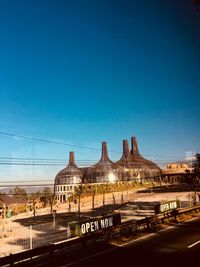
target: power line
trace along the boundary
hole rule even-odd
[[[4,165],[19,166],[53,166],[51,167],[60,166],[67,166],[68,164],[60,162],[53,163],[49,162],[45,163],[46,162],[22,162],[5,161],[1,161],[0,159],[0,165]],[[135,162],[126,163],[122,164],[128,166],[132,164],[133,166],[133,167],[137,165],[145,165],[150,166],[154,164],[164,165],[173,163],[175,164],[181,164],[185,162],[168,162],[170,161],[162,162],[158,161],[154,162],[147,162],[133,161]],[[87,162],[88,161],[77,163],[78,166],[82,167],[87,166],[89,167],[96,164],[98,161],[99,160],[95,161]]]
[[[18,157],[0,157],[0,161],[1,159],[5,160],[3,159],[10,160],[26,160],[35,161],[33,160],[37,161],[35,160],[42,161],[61,161],[65,162],[68,160],[66,159],[60,159],[56,158],[58,159],[52,158],[34,158]],[[94,160],[76,160],[76,162],[89,161],[95,161],[96,159]]]
[[[30,184],[31,186],[33,183],[35,187],[35,185],[41,185],[38,183],[41,183],[43,185],[50,185],[54,184],[54,180],[56,179],[51,179],[53,180],[44,181],[46,180],[34,180],[36,181],[30,180],[22,180],[17,182],[12,180],[6,181],[8,182],[2,181],[0,182],[0,186],[3,187],[9,186],[11,184],[14,186],[22,186],[20,185],[26,186]],[[31,181],[31,184],[30,183]]]
[[[26,193],[22,194],[24,193],[18,193],[20,194],[16,193],[0,193],[0,196],[5,196],[3,195],[12,196],[10,195],[15,196],[26,196],[34,194],[37,194],[39,192],[35,192],[29,193],[28,192]],[[49,192],[45,193],[47,192],[43,193],[45,192],[40,192],[40,194],[48,195],[52,195],[53,193],[54,192],[48,193]]]
[[[55,141],[44,139],[32,137],[22,135],[18,135],[10,133],[0,131],[1,136],[2,135],[5,135],[15,137],[36,141],[48,143],[60,145],[74,147],[85,149],[93,150],[98,151],[102,149],[91,147],[79,145],[77,145],[61,142]],[[111,151],[109,152],[119,153],[121,152],[115,151]]]
[[[54,186],[54,183],[50,184],[20,184],[20,187],[37,187],[44,186],[42,187]],[[0,187],[16,187],[16,184],[10,184],[8,185],[0,185]]]
[[[0,162],[0,165],[11,165],[15,166],[13,165],[18,166],[53,166],[51,167],[56,166],[66,166],[66,164],[62,163],[54,163],[56,164],[52,163],[28,163],[12,162]],[[85,164],[82,164],[82,166],[85,166]]]
[[[15,163],[3,162],[5,163],[0,162],[0,165],[11,166],[49,166],[53,167],[58,166],[66,166],[63,164],[54,164],[50,163],[52,164],[46,163]],[[79,164],[78,166],[83,167],[85,166],[86,168],[86,166],[89,167],[93,165],[87,166],[89,165],[87,164]],[[144,165],[149,166],[150,164],[150,166],[153,164],[149,163],[144,163]],[[141,163],[135,163],[135,165],[141,165]],[[167,163],[156,163],[159,164],[169,164]],[[123,164],[128,166],[131,164]],[[134,162],[133,165],[134,167]],[[94,165],[96,164],[92,164]]]
[[[100,148],[96,148],[87,146],[72,144],[62,142],[54,141],[46,139],[39,138],[27,136],[14,134],[2,131],[0,131],[1,136],[2,135],[14,137],[36,141],[48,143],[60,145],[64,146],[77,147],[75,148],[87,149],[97,151],[101,151],[101,149]],[[159,155],[142,154],[145,156],[156,157],[174,158],[181,158],[183,159],[184,157],[171,156]],[[121,152],[112,150],[109,151],[113,153],[121,154]]]
[[[0,157],[0,162],[3,161],[7,161],[11,162],[16,161],[22,161],[20,162],[27,161],[32,161],[32,162],[34,161],[41,162],[39,161],[44,162],[44,161],[51,162],[51,160],[54,164],[55,162],[57,163],[62,163],[67,164],[67,159],[56,159],[50,158],[52,159],[48,158],[34,158],[18,157]],[[89,159],[85,160],[76,160],[76,163],[89,163],[96,162],[100,159]],[[161,158],[159,161],[157,160],[156,162],[161,162],[162,160]],[[170,161],[167,162],[171,162],[173,159],[173,158],[172,157]],[[183,161],[182,157],[181,159],[180,157],[180,161]],[[177,161],[177,159],[174,159],[175,160]]]
[[[18,181],[13,180],[9,181],[1,181],[0,183],[5,183],[3,184],[10,183],[19,183],[17,184],[22,183],[28,182],[26,183],[31,182],[54,182],[54,179],[45,179],[47,180],[43,179],[39,179],[41,180],[34,180],[22,181],[16,180]]]

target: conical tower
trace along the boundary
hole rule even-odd
[[[139,151],[136,137],[132,137],[131,140],[131,153],[132,161],[135,166],[137,166],[142,169],[145,173],[145,177],[150,177],[159,176],[161,172],[160,168],[154,163],[153,162],[142,157]]]
[[[128,140],[123,140],[123,153],[121,159],[118,161],[116,163],[122,166],[127,168],[131,167],[131,156],[128,143]]]
[[[75,163],[74,156],[74,152],[70,152],[69,155],[69,161],[68,165],[57,174],[55,180],[55,185],[62,184],[69,184],[67,185],[74,184],[81,184],[82,180],[82,173],[80,169],[79,169]]]
[[[125,176],[125,180],[127,181],[132,180],[137,177],[138,173],[136,169],[134,167],[132,161],[132,159],[129,148],[128,140],[123,140],[123,152],[122,156],[120,160],[116,162],[118,164],[124,168]]]
[[[101,183],[117,182],[123,180],[123,174],[124,176],[123,168],[117,164],[113,162],[109,159],[108,153],[107,144],[106,142],[102,142],[102,153],[100,161],[94,165],[89,168],[87,174],[87,178],[90,183]]]

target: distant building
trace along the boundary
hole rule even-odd
[[[109,159],[108,153],[107,146],[106,142],[102,142],[102,155],[100,161],[94,165],[88,168],[87,175],[88,176],[86,178],[88,182],[93,183],[108,183],[119,182],[124,180],[124,172],[123,168],[119,165],[113,162]]]
[[[14,197],[11,197],[3,194],[1,195],[0,196],[0,218],[2,218],[3,214],[8,212],[8,208],[12,210],[12,215],[13,215],[17,214],[20,210],[20,207],[24,207],[23,208],[22,210],[26,211],[26,209],[28,202],[25,200],[18,199]]]
[[[115,163],[111,161],[108,155],[107,143],[102,141],[102,152],[101,159],[95,164],[89,167],[82,168],[78,168],[75,163],[74,158],[74,152],[70,152],[69,160],[69,164],[56,175],[55,179],[54,190],[55,196],[57,201],[63,203],[78,189],[81,184],[89,184],[117,183],[119,182],[135,180],[141,181],[141,179],[156,178],[160,177],[161,173],[161,169],[153,162],[143,158],[139,152],[136,137],[132,137],[131,142],[131,151],[129,150],[128,141],[123,139],[123,153],[121,159]]]
[[[139,180],[147,178],[159,177],[161,173],[161,169],[156,164],[149,160],[143,158],[139,152],[138,146],[137,142],[136,137],[132,137],[131,140],[131,152],[129,149],[128,142],[127,140],[123,140],[123,154],[121,158],[117,163],[118,164],[124,167],[124,169],[126,173],[126,180]]]
[[[66,168],[62,169],[56,176],[55,180],[54,189],[55,197],[57,201],[62,203],[66,201],[69,196],[71,196],[78,187],[82,182],[83,174],[81,170],[76,166],[74,158],[74,152],[70,152],[69,157],[69,163]]]
[[[158,165],[153,162],[142,157],[139,151],[137,142],[136,137],[132,137],[131,140],[131,144],[132,148],[131,149],[131,153],[133,165],[138,171],[139,173],[139,177],[142,178],[156,178],[160,176],[161,174],[161,170]]]
[[[169,163],[163,170],[162,168],[162,174],[184,174],[188,171],[192,171],[192,167],[188,164],[184,162],[171,162],[173,163]]]

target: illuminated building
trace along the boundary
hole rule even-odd
[[[161,174],[161,170],[158,165],[157,165],[153,162],[142,157],[139,151],[137,142],[136,137],[132,137],[131,140],[131,151],[132,163],[134,168],[139,171],[140,177],[140,178],[144,178],[159,177]]]
[[[154,163],[151,161],[143,158],[139,152],[136,137],[132,137],[131,140],[131,152],[129,149],[128,142],[127,140],[123,140],[123,154],[121,158],[117,163],[118,164],[125,168],[124,169],[126,174],[126,180],[130,180],[137,179],[139,180],[143,178],[149,178],[156,177],[160,176],[161,172],[160,168]]]
[[[123,152],[122,156],[119,161],[116,162],[116,163],[124,168],[125,178],[126,181],[131,181],[129,180],[137,179],[139,176],[139,172],[135,167],[135,166],[132,161],[132,157],[130,151],[128,143],[128,140],[123,140]]]
[[[106,142],[102,142],[102,155],[100,161],[98,162],[94,165],[89,168],[87,172],[87,181],[91,183],[103,183],[116,182],[123,181],[124,177],[124,172],[123,168],[119,165],[115,163],[110,160],[108,155],[107,144]]]
[[[160,177],[161,171],[159,167],[153,162],[143,158],[140,154],[138,148],[137,142],[135,137],[132,137],[131,142],[131,150],[129,150],[128,140],[123,140],[123,152],[122,156],[119,161],[115,163],[111,161],[108,155],[107,143],[102,141],[102,152],[101,159],[95,164],[91,166],[82,168],[78,168],[75,163],[74,158],[74,153],[70,151],[69,162],[66,168],[62,169],[56,176],[54,189],[55,195],[57,201],[63,203],[78,189],[80,185],[88,184],[88,183],[92,184],[115,183],[126,181],[138,180],[141,181],[141,179],[154,178]]]
[[[70,152],[69,157],[69,163],[66,168],[63,169],[56,175],[54,187],[55,197],[58,202],[65,202],[69,196],[73,194],[73,193],[82,182],[82,179],[83,175],[81,170],[76,166],[74,158],[74,152]]]

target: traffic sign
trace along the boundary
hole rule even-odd
[[[7,213],[7,217],[10,218],[12,217],[12,210],[13,209],[9,208]]]

